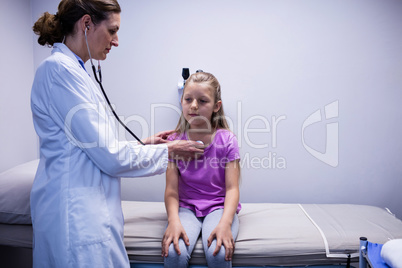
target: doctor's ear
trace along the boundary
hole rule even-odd
[[[80,20],[80,27],[84,26],[83,30],[86,31],[90,29],[90,25],[92,24],[92,20],[89,14],[86,14],[82,16]]]

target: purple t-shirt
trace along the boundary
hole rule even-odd
[[[225,184],[225,164],[240,158],[238,144],[236,137],[230,130],[218,129],[213,140],[204,151],[204,154],[202,158],[190,161],[173,160],[176,164],[179,170],[179,206],[193,210],[197,217],[203,217],[207,215],[211,212],[219,208],[224,208],[224,203],[226,191]],[[182,134],[174,134],[169,137],[169,140],[188,140],[186,133]],[[237,208],[237,214],[241,208],[240,202]]]

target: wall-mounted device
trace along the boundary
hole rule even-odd
[[[185,83],[187,79],[188,79],[190,75],[189,68],[183,68],[182,71],[182,76],[183,80],[179,79],[181,80],[178,82],[178,90],[179,100],[179,104],[181,104],[181,100]],[[181,105],[180,106],[181,108]]]

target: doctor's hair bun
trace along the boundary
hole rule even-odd
[[[60,23],[60,22],[57,15],[53,15],[47,12],[45,12],[35,23],[33,27],[33,30],[35,34],[39,35],[38,39],[38,43],[43,46],[46,45],[51,46],[55,43],[58,42],[62,42],[63,38],[63,34],[61,30]]]

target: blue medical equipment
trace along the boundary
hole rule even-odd
[[[383,245],[384,244],[380,244],[369,242],[366,237],[360,237],[359,263],[359,268],[365,268],[369,267],[376,268],[390,268],[384,261],[381,256],[381,252]]]
[[[137,141],[143,145],[145,145],[127,126],[123,123],[116,113],[111,104],[108,97],[107,96],[102,84],[102,78],[100,62],[98,59],[98,68],[97,72],[96,69],[93,63],[87,40],[87,31],[90,27],[88,25],[85,29],[85,39],[90,60],[95,79],[99,85],[104,96],[113,114],[119,123],[134,137]],[[97,73],[99,73],[99,77],[98,79]]]

